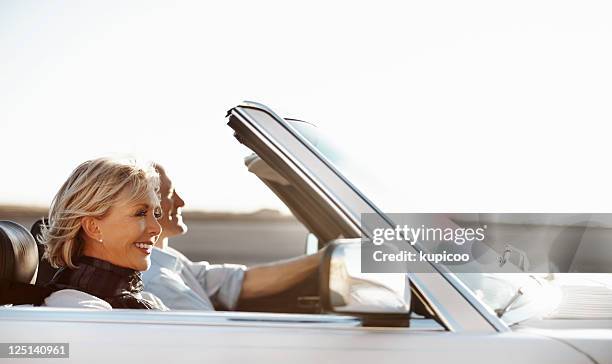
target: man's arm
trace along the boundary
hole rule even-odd
[[[248,269],[245,274],[240,297],[242,299],[246,299],[275,294],[289,288],[304,279],[318,268],[323,252],[321,249],[318,253],[311,255],[263,265],[255,266]]]

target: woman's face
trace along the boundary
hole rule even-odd
[[[83,253],[109,262],[115,265],[140,271],[146,271],[150,265],[150,253],[161,232],[161,227],[157,220],[161,217],[161,209],[153,196],[137,201],[127,201],[127,192],[123,191],[117,204],[112,206],[104,217],[95,219],[99,232],[99,237],[98,241],[90,239],[86,244],[86,248]]]

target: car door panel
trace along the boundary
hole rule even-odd
[[[6,309],[0,312],[3,325],[0,335],[0,342],[64,342],[70,343],[70,359],[61,362],[107,363],[112,361],[161,363],[176,362],[234,362],[265,363],[290,359],[292,363],[333,362],[367,363],[383,361],[387,363],[491,363],[502,364],[555,362],[560,363],[590,363],[587,357],[563,343],[540,336],[516,333],[492,334],[463,334],[415,328],[368,328],[355,326],[359,323],[349,318],[325,321],[325,317],[307,320],[304,315],[241,315],[237,313],[151,313],[115,312],[91,313],[89,320],[79,321],[78,316],[87,316],[88,312],[80,312],[70,320],[65,319],[71,312],[56,314],[58,310],[45,310],[45,315],[30,315],[28,319],[18,315],[6,315]]]

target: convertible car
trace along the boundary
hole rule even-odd
[[[274,296],[241,302],[237,311],[226,312],[118,310],[102,311],[10,304],[0,307],[0,343],[69,343],[67,357],[53,360],[92,363],[129,362],[170,363],[181,362],[239,362],[260,363],[287,361],[294,363],[331,362],[356,363],[492,363],[612,363],[612,286],[608,274],[594,274],[456,273],[426,261],[417,262],[409,273],[361,273],[360,246],[363,237],[372,236],[371,228],[361,223],[362,214],[378,216],[381,222],[392,227],[394,222],[360,190],[335,159],[334,148],[307,122],[282,118],[264,105],[246,102],[228,111],[227,118],[237,140],[254,152],[245,159],[246,167],[278,196],[310,233],[305,250],[308,255],[324,247],[326,253],[318,273],[286,291]],[[11,246],[35,246],[36,242],[22,227],[4,221],[0,226],[4,269],[0,278],[26,284],[35,282],[39,255],[13,251]],[[0,362],[16,358],[5,350],[0,352]]]

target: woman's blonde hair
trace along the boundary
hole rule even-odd
[[[121,159],[104,157],[84,162],[78,166],[64,183],[52,201],[49,213],[49,223],[41,229],[42,240],[45,245],[45,257],[53,267],[64,267],[77,268],[73,261],[80,254],[83,243],[81,222],[83,217],[103,217],[113,205],[118,202],[120,194],[125,190],[129,192],[129,202],[138,200],[152,195],[159,204],[159,176],[152,163],[141,163],[134,159]]]

